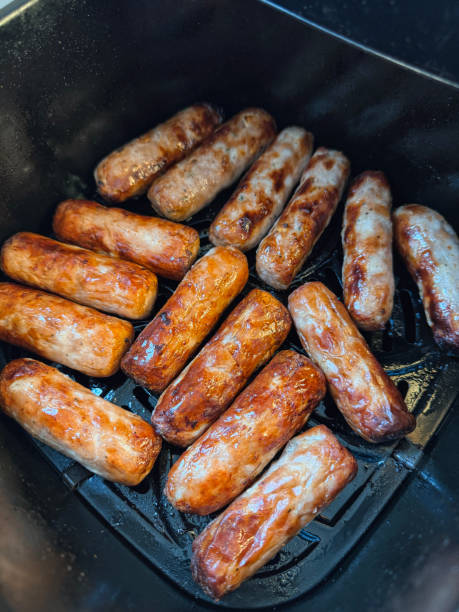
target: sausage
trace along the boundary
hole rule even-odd
[[[94,253],[76,246],[65,244],[37,234],[26,232],[19,232],[4,243],[0,255],[0,265],[5,274],[17,281],[57,294],[82,304],[124,317],[141,320],[149,315],[153,307],[157,293],[157,277],[150,271],[133,263]]]
[[[142,332],[122,360],[122,370],[140,384],[156,392],[163,390],[182,368],[215,325],[223,311],[240,292],[248,281],[248,266],[246,257],[237,249],[222,247],[215,247],[197,261],[178,286],[174,293],[155,317]]]
[[[228,410],[191,446],[181,456],[170,470],[164,491],[171,504],[181,511],[205,515],[224,507],[254,481],[256,477],[291,437],[304,425],[312,411],[326,393],[324,375],[306,357],[291,350],[285,350],[277,354],[255,379],[237,398]]]
[[[280,213],[289,195],[299,179],[312,153],[313,135],[299,127],[290,127],[283,130],[269,147],[252,166],[235,191],[210,226],[209,237],[214,245],[231,245],[246,251],[255,247],[267,232]]]
[[[285,209],[267,236],[261,242],[256,253],[256,269],[260,278],[274,288],[284,290],[288,288],[302,267],[317,241],[327,226],[339,202],[350,171],[349,161],[341,152],[319,147],[312,157],[300,180],[299,186]]]
[[[285,448],[281,456],[256,483],[233,502],[226,510],[210,523],[194,541],[191,567],[194,580],[199,583],[207,594],[217,600],[237,587],[277,554],[281,548],[324,509],[354,477],[357,471],[357,462],[348,450],[343,447],[325,425],[319,425],[292,439]]]
[[[96,168],[94,175],[98,190],[104,199],[115,202],[122,202],[130,198],[145,193],[150,185],[157,176],[172,164],[181,159],[199,143],[212,132],[222,119],[219,113],[208,104],[203,103],[191,106],[179,112],[168,120],[116,150],[103,159]]]
[[[169,386],[160,398],[152,417],[152,423],[156,431],[168,441],[179,446],[187,446],[194,442],[220,415],[229,405],[246,383],[253,372],[270,359],[286,338],[291,327],[291,319],[287,310],[276,298],[264,291],[255,288],[246,296],[232,312],[214,336],[203,348],[195,358]]]
[[[423,303],[427,322],[432,329],[435,341],[443,349],[449,349],[459,354],[459,240],[454,230],[441,214],[425,206],[411,204],[397,208],[393,215],[396,245],[412,277],[417,284]]]
[[[412,431],[416,424],[414,416],[409,413],[401,395],[372,353],[342,303],[321,282],[309,282],[296,289],[289,297],[288,305],[297,331],[304,349],[325,374],[332,397],[351,428],[367,441],[375,443],[397,439]]]
[[[148,197],[154,209],[160,214],[175,221],[181,221],[189,218],[211,202],[220,191],[232,184],[274,138],[275,134],[275,123],[272,117],[262,109],[247,109],[240,112],[210,135],[193,153],[177,164],[151,186],[148,192]]]
[[[394,281],[392,252],[391,191],[385,175],[381,172],[367,171],[358,176],[353,182],[346,202],[342,234],[342,241],[344,254],[343,269],[343,284],[344,302],[353,319],[360,328],[367,331],[383,329],[391,315],[393,307]]]
[[[113,375],[119,368],[121,357],[129,347],[134,337],[134,330],[131,323],[99,312],[91,308],[79,305],[57,296],[11,283],[0,283],[0,340],[22,347],[50,360],[55,361],[91,376],[106,377]]]
[[[151,470],[161,447],[161,438],[155,434],[151,426],[138,416],[97,396],[56,369],[33,359],[16,359],[8,364],[0,373],[0,404],[5,413],[14,419],[34,437],[82,464],[89,470],[109,480],[128,485],[135,485],[142,481]]]
[[[53,230],[59,239],[89,249],[134,262],[163,277],[175,280],[181,280],[197,257],[200,245],[199,234],[195,229],[163,219],[136,214],[122,209],[105,207],[95,202],[84,200],[66,200],[59,205],[53,218]]]

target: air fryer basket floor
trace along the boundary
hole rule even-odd
[[[286,602],[306,593],[327,576],[357,542],[422,456],[422,450],[446,414],[456,395],[459,362],[438,351],[426,322],[417,290],[400,261],[395,259],[396,290],[393,316],[384,331],[365,334],[369,344],[404,396],[410,410],[417,414],[417,430],[404,441],[381,445],[373,445],[364,441],[351,431],[328,395],[314,412],[306,427],[321,423],[327,424],[357,459],[359,468],[356,478],[326,510],[286,545],[278,555],[235,592],[225,597],[218,605],[228,608],[258,609]],[[72,460],[36,441],[43,454],[61,474],[66,484],[85,500],[114,530],[177,585],[195,598],[210,601],[191,579],[190,566],[191,545],[194,538],[214,516],[200,517],[178,512],[168,502],[162,492],[169,468],[181,453],[166,442],[152,472],[139,486],[132,488],[114,484],[92,474]],[[289,292],[308,280],[320,280],[341,297],[341,263],[340,232],[343,206],[342,202],[329,226],[316,246],[304,269],[288,292],[276,292],[260,281],[255,272],[254,251],[249,254],[250,276],[243,295],[255,287],[265,288],[285,303]],[[102,397],[131,410],[148,420],[158,398],[120,373],[108,379],[97,379],[84,376],[57,364],[53,365]],[[188,222],[201,233],[201,255],[211,247],[207,237],[209,225],[231,190],[227,190],[209,207]],[[177,283],[160,279],[156,312],[175,289]],[[126,207],[141,213],[152,214],[146,197],[134,202],[129,202]],[[3,356],[4,362],[29,354],[15,347],[4,345]],[[296,333],[292,330],[284,346],[303,352]],[[145,321],[134,324],[138,333],[146,325]],[[99,199],[90,192],[80,195]]]

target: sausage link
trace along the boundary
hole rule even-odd
[[[299,127],[290,127],[283,130],[269,147],[252,166],[235,191],[210,226],[209,237],[213,244],[234,246],[244,251],[254,248],[264,236],[279,215],[291,191],[298,181],[312,153],[313,135]]]
[[[339,202],[350,171],[349,160],[340,152],[320,147],[314,154],[302,176],[298,187],[287,206],[271,230],[259,245],[256,256],[256,269],[260,278],[271,286],[278,289],[287,289],[304,264],[315,244],[327,226]]]
[[[122,361],[122,369],[126,374],[153,391],[162,391],[178,373],[215,325],[223,311],[240,292],[248,281],[248,266],[246,257],[237,249],[222,247],[215,247],[197,261],[178,286],[176,290],[156,316],[141,333]]]
[[[414,429],[416,424],[414,416],[409,413],[401,395],[372,353],[342,303],[321,282],[309,282],[296,289],[289,297],[289,309],[302,344],[311,358],[323,371],[327,379],[329,389],[337,406],[352,429],[369,442],[382,442],[400,438]]]
[[[214,130],[221,121],[221,117],[217,111],[206,103],[191,106],[179,112],[168,120],[116,150],[103,159],[96,168],[94,175],[99,193],[108,201],[122,202],[132,197],[143,194],[157,176],[175,162],[181,159]]]
[[[277,354],[255,379],[236,399],[230,408],[183,454],[170,470],[164,491],[171,504],[181,511],[206,515],[224,507],[254,481],[256,477],[283,446],[305,423],[312,411],[326,393],[324,375],[304,356],[287,349]]]
[[[193,543],[193,553],[191,565],[193,577],[208,595],[217,600],[227,593],[239,587],[242,582],[251,576],[277,554],[281,548],[324,509],[354,477],[357,471],[357,463],[351,453],[340,444],[327,427],[321,424],[292,439],[287,445],[281,456],[256,483],[239,497],[221,514],[206,527]]]
[[[352,184],[346,203],[342,235],[342,241],[344,254],[343,269],[343,284],[344,302],[352,317],[358,326],[367,331],[383,329],[391,315],[393,307],[394,283],[392,250],[391,191],[385,175],[381,172],[367,171],[358,176]]]
[[[5,274],[15,280],[62,296],[82,304],[124,317],[141,320],[149,315],[153,307],[157,293],[157,277],[150,271],[133,263],[98,254],[76,246],[65,244],[37,234],[26,232],[21,232],[13,236],[4,243],[0,255],[0,265]]]
[[[397,208],[393,215],[396,245],[412,277],[417,284],[423,303],[427,322],[432,329],[435,340],[442,349],[449,349],[459,354],[459,239],[452,227],[441,214],[425,206],[411,204]]]
[[[54,368],[33,359],[16,359],[8,364],[0,373],[0,405],[6,413],[13,418],[33,436],[83,465],[91,471],[109,480],[128,485],[137,485],[151,470],[161,447],[161,438],[155,434],[150,425],[134,414],[98,397]]]
[[[273,118],[262,109],[246,109],[236,115],[213,133],[189,156],[177,164],[151,186],[148,193],[148,197],[154,209],[160,214],[175,221],[181,221],[193,215],[210,203],[221,190],[232,184],[274,138],[275,134],[275,124]]]
[[[199,235],[196,229],[159,218],[136,214],[119,208],[109,208],[92,201],[72,199],[61,203],[56,210],[53,221],[53,230],[59,239],[89,249],[136,263],[163,277],[175,280],[181,280],[196,258],[200,247]]]
[[[156,431],[168,441],[179,446],[187,446],[194,442],[220,415],[229,405],[243,387],[253,372],[270,359],[286,338],[291,327],[291,319],[287,310],[276,298],[264,291],[254,288],[232,312],[218,331],[195,358],[169,386],[160,398],[152,417],[152,423]]]
[[[121,357],[129,347],[134,337],[134,329],[129,322],[101,313],[91,308],[79,305],[60,297],[11,283],[0,283],[0,340],[22,347],[50,360],[55,361],[91,376],[106,377],[113,375],[119,368]]]

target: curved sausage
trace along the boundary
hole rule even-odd
[[[61,203],[56,210],[53,221],[53,230],[60,240],[76,244],[82,247],[134,262],[161,276],[175,280],[181,280],[196,258],[200,247],[199,233],[193,228],[156,217],[151,217],[137,214],[118,208],[109,208],[92,201],[72,199]]]
[[[134,329],[129,322],[101,313],[91,308],[79,305],[60,297],[11,283],[0,283],[0,340],[22,347],[50,360],[55,361],[91,376],[106,377],[113,375],[119,368],[121,357],[129,347],[134,337]]]
[[[148,193],[148,197],[154,209],[160,214],[175,221],[181,221],[193,215],[211,202],[220,191],[233,183],[271,141],[275,135],[275,124],[273,118],[263,109],[246,109],[236,115],[213,133],[189,156],[177,164],[151,186]]]
[[[253,372],[270,359],[286,338],[291,327],[291,319],[287,310],[276,298],[264,291],[255,288],[246,296],[232,312],[217,332],[195,358],[169,386],[160,398],[152,417],[152,423],[156,431],[168,441],[179,446],[187,446],[194,442],[225,410],[243,387]]]
[[[277,554],[281,548],[324,509],[354,477],[357,471],[357,463],[349,451],[342,446],[326,426],[319,425],[292,439],[287,445],[281,456],[256,483],[239,497],[221,514],[206,527],[193,543],[193,555],[191,565],[193,577],[208,595],[217,600],[237,587]]]
[[[161,447],[161,440],[149,425],[138,416],[95,395],[54,368],[32,359],[16,359],[8,364],[0,373],[0,405],[6,413],[13,418],[33,436],[83,465],[91,471],[109,480],[132,486],[140,483],[151,470]]]
[[[324,374],[305,357],[291,350],[285,350],[277,354],[255,379],[236,399],[232,405],[178,460],[170,470],[164,491],[171,504],[181,511],[206,515],[224,507],[247,487],[291,437],[304,425],[310,414],[326,393]]]
[[[312,153],[313,135],[300,127],[288,127],[281,132],[275,140],[253,165],[243,178],[235,191],[210,226],[209,237],[214,245],[232,245],[246,252],[258,244],[279,215],[291,191],[298,181]]]
[[[392,240],[391,195],[390,188],[384,173],[375,171],[367,171],[358,176],[353,182],[346,202],[342,234],[342,241],[344,254],[343,269],[343,286],[344,302],[352,317],[358,326],[367,331],[383,329],[390,317],[393,309],[394,279],[392,260]]]
[[[303,266],[315,244],[327,226],[339,202],[350,171],[349,160],[340,152],[321,147],[315,152],[301,178],[299,186],[281,215],[271,230],[259,245],[256,256],[256,267],[258,275],[264,282],[277,289],[287,289]]]
[[[459,240],[454,230],[439,213],[427,207],[415,204],[400,207],[394,212],[395,238],[398,249],[405,262],[412,277],[417,284],[422,298],[427,321],[433,332],[435,340],[440,347],[459,353]]]
[[[342,303],[321,282],[309,282],[296,289],[289,297],[289,309],[302,344],[311,358],[322,370],[326,377],[330,391],[336,404],[351,428],[369,442],[383,442],[400,438],[414,429],[416,424],[414,416],[409,413],[401,395],[372,353]]]
[[[221,121],[219,113],[208,104],[203,103],[191,106],[179,112],[168,120],[116,150],[103,159],[96,168],[94,175],[98,190],[104,199],[115,202],[121,202],[145,192],[156,177],[173,163],[181,159],[199,143],[212,132]]]
[[[122,361],[122,369],[126,374],[153,391],[162,391],[178,373],[215,325],[223,311],[240,292],[248,281],[248,266],[246,257],[237,249],[222,247],[215,247],[197,261],[178,286],[176,290],[156,316],[141,333]]]
[[[149,315],[153,307],[157,293],[157,277],[150,271],[133,263],[98,254],[76,246],[65,244],[37,234],[26,232],[21,232],[13,236],[4,243],[0,255],[0,265],[5,274],[17,281],[57,294],[82,304],[124,317],[141,320]]]

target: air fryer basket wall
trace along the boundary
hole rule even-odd
[[[190,103],[206,99],[222,107],[227,117],[245,106],[261,105],[274,114],[281,128],[292,123],[305,126],[315,134],[316,143],[341,149],[351,158],[353,175],[365,169],[383,169],[391,181],[395,204],[417,201],[437,208],[457,227],[455,208],[459,180],[455,156],[459,132],[459,101],[455,90],[367,54],[313,30],[261,4],[233,0],[161,3],[137,2],[134,11],[131,3],[60,3],[42,0],[3,27],[6,51],[0,57],[7,83],[1,94],[2,122],[0,156],[2,187],[0,238],[22,228],[49,233],[52,210],[61,199],[78,196],[95,197],[92,170],[102,155]],[[386,332],[367,335],[370,343],[418,416],[419,426],[408,442],[374,447],[354,437],[328,399],[317,411],[310,423],[327,422],[359,459],[359,477],[330,508],[287,546],[265,569],[220,604],[226,607],[258,608],[288,601],[304,593],[321,581],[356,543],[422,455],[422,451],[454,400],[458,363],[437,351],[425,322],[417,291],[400,263],[396,263],[397,289],[395,313]],[[191,580],[188,567],[192,537],[207,521],[174,512],[161,494],[167,469],[178,453],[166,446],[151,476],[135,490],[109,484],[39,444],[69,486],[90,503],[109,525],[178,585],[194,596],[205,599]],[[339,293],[341,253],[338,243],[342,206],[295,285],[318,278]],[[156,398],[119,374],[105,382],[72,375],[115,403],[131,408],[148,419]],[[208,248],[206,229],[226,194],[191,221],[201,232],[203,251]],[[172,292],[175,284],[163,281],[158,307]],[[24,353],[5,345],[1,358],[5,361]],[[151,210],[143,198],[130,207],[148,214]],[[262,285],[253,271],[247,289]],[[299,343],[293,332],[287,342],[296,349]]]

